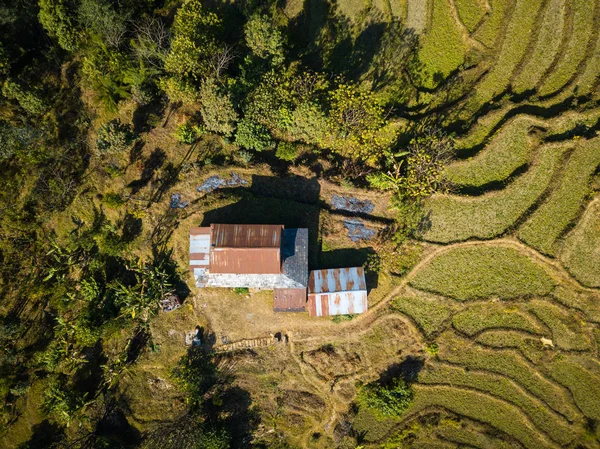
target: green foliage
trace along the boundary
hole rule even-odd
[[[72,51],[76,50],[79,44],[79,37],[76,25],[76,16],[75,14],[77,7],[74,1],[68,0],[39,0],[39,18],[40,22],[49,35],[56,38],[60,46],[67,51]]]
[[[164,264],[161,260],[156,264],[144,263],[140,260],[130,265],[129,269],[133,274],[136,280],[133,284],[125,284],[119,281],[116,284],[114,288],[115,297],[115,303],[121,310],[122,315],[127,316],[145,323],[154,315],[158,312],[161,300],[174,292],[174,290],[170,280],[171,276],[166,270]]]
[[[245,25],[244,29],[246,44],[255,55],[263,59],[269,59],[273,65],[278,65],[284,62],[284,50],[285,38],[281,31],[274,26],[273,22],[268,16],[259,14],[254,14]]]
[[[219,87],[213,78],[208,78],[202,84],[200,89],[199,100],[201,104],[201,113],[206,130],[222,134],[228,137],[232,135],[235,129],[235,124],[238,119],[238,115],[233,106],[230,96],[224,92]]]
[[[276,154],[275,152],[276,157],[284,161],[293,162],[297,157],[298,152],[297,147],[294,143],[286,142],[279,142],[277,145]]]
[[[45,413],[53,413],[60,422],[68,425],[76,418],[86,404],[86,395],[81,395],[54,379],[49,384],[45,391],[42,407]]]
[[[521,330],[533,335],[538,334],[543,334],[543,330],[536,323],[526,312],[516,305],[512,306],[500,303],[487,303],[473,305],[454,316],[452,322],[455,329],[469,336],[473,336],[487,329],[497,328]]]
[[[123,199],[121,195],[115,192],[108,192],[102,197],[102,202],[108,206],[108,207],[116,209],[120,207],[126,203],[126,200]]]
[[[249,119],[245,118],[238,123],[237,131],[235,137],[235,143],[238,145],[248,149],[253,149],[257,151],[262,151],[271,148],[273,145],[273,141],[269,132],[264,126]]]
[[[178,142],[191,145],[200,139],[205,132],[204,128],[198,125],[191,124],[187,122],[186,123],[179,125],[176,129],[174,134],[175,138]]]
[[[9,79],[4,82],[2,89],[2,95],[10,100],[15,100],[27,113],[34,115],[41,115],[46,110],[46,106],[39,93],[31,89],[23,89],[19,84]]]
[[[390,386],[382,386],[378,384],[370,384],[365,386],[359,391],[356,401],[359,407],[365,407],[374,410],[378,414],[384,417],[400,417],[410,406],[413,399],[413,390],[402,378],[396,378]]]
[[[469,32],[473,32],[478,24],[479,24],[487,12],[483,2],[476,0],[457,0],[455,4],[460,18]]]
[[[112,47],[118,48],[123,44],[127,30],[126,23],[128,19],[127,15],[123,15],[123,11],[116,11],[110,2],[106,0],[81,0],[78,13],[85,30],[93,35],[101,38],[103,42]]]
[[[112,155],[121,154],[128,150],[137,138],[130,124],[124,124],[118,119],[114,119],[102,125],[98,130],[98,135],[96,141],[96,147],[101,154],[105,154]]]
[[[172,373],[172,377],[181,389],[185,392],[186,401],[192,410],[198,410],[206,400],[209,391],[213,394],[219,394],[213,389],[220,384],[227,382],[225,377],[222,382],[219,380],[222,375],[213,360],[213,354],[205,351],[199,347],[192,347],[188,354],[179,361]]]
[[[30,146],[33,145],[37,134],[33,128],[25,127],[18,127],[6,122],[0,121],[0,161],[9,159],[15,155],[25,150]]]
[[[218,75],[214,69],[215,57],[222,54],[222,48],[215,37],[215,33],[221,26],[221,20],[215,13],[205,10],[202,6],[200,0],[191,0],[186,2],[177,10],[171,31],[173,35],[170,48],[165,60],[164,67],[171,77],[165,81],[165,87],[172,100],[180,100],[188,103],[192,102],[197,98],[199,85],[202,80],[211,74]]]
[[[415,288],[439,294],[462,301],[498,297],[506,299],[511,299],[536,295],[545,295],[551,291],[555,282],[543,268],[535,263],[531,259],[514,249],[500,246],[468,246],[452,249],[437,256],[425,267],[420,270],[410,283]]]
[[[236,287],[234,288],[233,289],[234,293],[235,293],[239,295],[244,295],[249,293],[249,289],[244,287]]]

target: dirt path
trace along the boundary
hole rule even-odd
[[[413,28],[417,34],[421,34],[425,29],[427,25],[428,20],[428,0],[408,0],[408,7],[406,24],[408,28]]]

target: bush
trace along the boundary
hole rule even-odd
[[[252,161],[254,157],[252,153],[246,150],[241,149],[243,150],[238,151],[237,155],[237,159],[241,161],[243,165],[249,165]]]
[[[399,417],[406,411],[411,404],[413,399],[413,389],[402,379],[397,377],[390,386],[382,386],[378,384],[370,384],[362,388],[358,394],[357,399],[357,404],[361,407],[366,407],[385,417]]]
[[[261,59],[270,59],[274,65],[281,64],[284,60],[284,54],[283,49],[285,40],[283,35],[280,30],[275,27],[269,17],[265,15],[255,14],[249,19],[244,28],[246,43],[252,52]]]
[[[262,125],[245,118],[239,122],[235,138],[235,143],[247,149],[253,149],[257,151],[262,151],[270,148],[274,145],[269,131]]]
[[[188,144],[192,144],[196,142],[206,131],[200,126],[196,125],[190,125],[189,122],[178,126],[174,134],[176,140],[181,143]]]
[[[200,92],[201,112],[203,120],[207,130],[227,136],[231,136],[235,129],[235,125],[238,119],[238,115],[233,106],[230,96],[226,93],[221,91],[213,79],[210,78],[205,80],[201,87]]]
[[[276,153],[275,152],[276,157],[284,161],[292,162],[296,159],[297,155],[297,148],[294,143],[286,142],[280,142],[277,146]]]
[[[232,289],[236,294],[241,295],[247,294],[249,293],[249,289],[245,287],[236,287]]]
[[[108,154],[118,154],[124,152],[130,148],[137,138],[137,136],[130,125],[121,123],[119,119],[114,119],[100,127],[98,131],[98,136],[96,140],[96,147],[101,153]]]
[[[117,208],[121,206],[127,202],[117,193],[113,192],[107,192],[102,199],[102,202],[111,208]]]

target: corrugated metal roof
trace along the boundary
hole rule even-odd
[[[210,254],[210,262],[209,269],[210,273],[255,274],[277,274],[281,273],[280,248],[216,248],[212,247]]]
[[[189,258],[190,262],[189,264],[191,269],[198,268],[208,268],[209,264],[210,242],[210,227],[205,227],[203,228],[191,228],[190,233],[190,241]]]
[[[359,291],[353,291],[329,293],[317,294],[308,294],[307,308],[310,316],[325,316],[338,315],[357,314],[365,312],[368,307],[367,290],[361,290]]]
[[[274,312],[300,312],[305,310],[307,297],[306,294],[306,288],[299,289],[288,288],[284,289],[274,289]]]
[[[363,267],[353,267],[351,268],[329,269],[311,271],[308,284],[308,299],[307,308],[310,316],[322,316],[356,314],[365,312],[368,307],[366,284]]]
[[[350,268],[327,269],[311,271],[309,278],[308,287],[309,293],[324,293],[350,291],[366,290],[366,285],[363,267],[352,267]]]
[[[211,242],[213,247],[218,248],[280,248],[283,225],[249,225],[227,224],[211,224]]]
[[[274,274],[282,272],[281,261],[281,240],[283,225],[244,225],[212,224],[211,229],[211,245],[209,269],[211,273],[262,274]]]

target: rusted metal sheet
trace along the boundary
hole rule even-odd
[[[365,312],[368,307],[366,284],[362,267],[347,268],[311,271],[309,278],[307,308],[310,316],[322,316],[356,314]]]
[[[309,293],[322,293],[348,291],[366,290],[366,284],[363,267],[352,267],[350,268],[328,269],[311,271],[308,285]]]
[[[283,229],[283,225],[248,225],[226,224],[211,224],[211,242],[213,247],[218,248],[275,248],[279,249],[281,245],[281,237]]]
[[[282,272],[281,255],[281,243],[282,225],[236,225],[215,224],[211,226],[211,241],[209,271],[216,274],[230,273],[235,274],[277,274]]]
[[[294,289],[287,288],[279,289],[274,289],[274,312],[298,312],[305,311],[306,306],[307,292],[305,288],[303,289],[298,288]]]
[[[202,228],[190,228],[190,238],[189,261],[190,268],[193,272],[193,268],[208,268],[209,264],[210,244],[210,227],[204,227]]]
[[[279,248],[215,248],[213,247],[210,254],[209,272],[215,274],[277,274],[281,273],[280,251]]]

